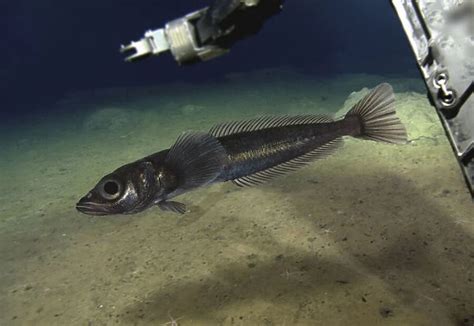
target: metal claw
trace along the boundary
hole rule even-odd
[[[158,55],[161,53],[170,49],[170,47],[166,38],[164,29],[158,29],[158,30],[146,32],[144,37],[138,41],[133,41],[128,45],[122,45],[120,49],[120,53],[125,53],[130,51],[134,51],[136,52],[125,58],[125,61],[129,62],[144,58],[153,55]]]
[[[142,40],[138,42],[132,42],[128,45],[126,46],[122,45],[120,51],[122,53],[131,52],[129,51],[134,51],[136,52],[130,55],[125,58],[125,61],[129,62],[134,61],[138,59],[146,57],[152,54],[150,48],[145,39]]]

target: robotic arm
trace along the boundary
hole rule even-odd
[[[208,60],[226,53],[234,43],[241,39],[257,33],[261,28],[265,20],[281,11],[283,0],[215,0],[210,6],[169,22],[161,29],[147,31],[142,39],[121,48],[122,53],[131,53],[125,61],[133,61],[153,55],[158,55],[169,50],[179,64],[189,64]]]
[[[427,87],[430,101],[436,109],[465,177],[468,186],[474,199],[474,99],[472,95],[474,90],[474,3],[470,0],[391,0],[393,6],[407,35],[423,78]],[[257,33],[268,18],[280,12],[284,0],[214,0],[210,6],[169,22],[163,28],[146,32],[141,40],[122,47],[121,52],[130,54],[125,61],[132,61],[169,51],[179,64],[188,64],[208,60],[228,52],[233,44],[242,39]]]

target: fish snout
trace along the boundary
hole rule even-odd
[[[77,210],[82,213],[89,215],[100,216],[107,215],[109,214],[104,206],[91,201],[90,200],[90,194],[88,194],[88,195],[80,199],[78,203],[76,205],[76,210]]]

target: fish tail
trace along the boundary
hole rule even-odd
[[[374,88],[351,109],[346,115],[344,120],[353,120],[356,116],[359,124],[359,131],[352,136],[359,138],[383,142],[401,144],[407,142],[407,133],[405,127],[396,115],[395,104],[395,99],[392,87],[387,83],[383,83]]]

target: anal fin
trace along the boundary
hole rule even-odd
[[[275,177],[283,175],[296,170],[305,166],[316,160],[325,158],[333,153],[344,144],[342,138],[337,138],[307,153],[288,161],[267,169],[239,178],[232,180],[232,182],[238,186],[242,187],[258,185],[266,182]]]

